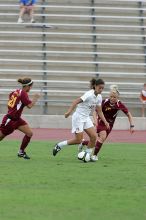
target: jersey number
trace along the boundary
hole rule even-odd
[[[8,106],[12,108],[13,108],[17,99],[17,96],[16,98],[13,94],[8,102]]]

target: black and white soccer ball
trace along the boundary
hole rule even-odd
[[[88,152],[82,151],[79,153],[78,154],[78,159],[83,161],[84,162],[89,162],[91,160],[90,155]]]

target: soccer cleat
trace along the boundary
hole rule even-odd
[[[79,153],[82,152],[83,148],[82,141],[78,146],[78,151]]]
[[[55,155],[62,149],[56,144],[53,149],[53,156],[57,156]]]
[[[91,156],[91,161],[94,162],[98,161],[98,156],[94,155]]]
[[[78,145],[78,151],[79,153],[83,151],[84,145],[82,144],[84,140],[83,138],[82,142]]]
[[[30,23],[35,23],[35,20],[32,18],[30,21]]]
[[[18,153],[18,157],[26,159],[30,159],[30,157],[25,153],[27,152],[22,152],[24,153]]]

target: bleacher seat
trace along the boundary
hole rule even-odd
[[[18,1],[10,0],[6,2],[0,1],[0,79],[10,79],[11,85],[7,82],[1,86],[1,106],[0,111],[4,113],[7,97],[7,93],[4,89],[6,88],[11,89],[18,85],[13,80],[25,76],[30,76],[36,81],[32,92],[37,91],[42,91],[42,97],[32,114],[63,114],[72,100],[80,95],[89,88],[89,80],[93,77],[98,76],[104,79],[106,83],[105,89],[103,93],[103,97],[108,96],[110,84],[118,84],[122,99],[136,116],[140,115],[139,93],[143,84],[146,80],[145,66],[146,68],[145,50],[146,46],[145,41],[145,31],[146,23],[145,19],[146,9],[146,3],[135,0],[120,0],[116,1],[98,0],[91,1],[84,0],[80,1],[56,0],[52,2],[38,0],[35,13],[36,23],[30,24],[27,18],[25,23],[21,24],[17,24],[19,9]]]

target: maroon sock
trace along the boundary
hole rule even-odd
[[[97,140],[94,152],[94,155],[97,155],[100,150],[103,143],[101,143],[98,141]]]
[[[83,147],[85,145],[88,145],[89,141],[88,140],[84,140],[82,143]]]
[[[20,149],[23,153],[25,149],[30,141],[31,137],[29,137],[26,135],[25,135],[22,141],[22,143],[20,147]]]

